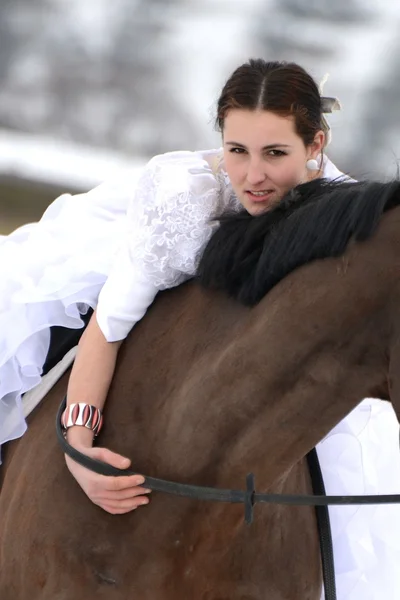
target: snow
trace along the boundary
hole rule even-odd
[[[54,139],[4,130],[0,130],[0,176],[13,176],[44,184],[51,184],[79,189],[89,189],[108,179],[112,179],[122,173],[133,168],[140,168],[148,160],[144,158],[126,156],[116,152],[96,149],[86,146],[63,142]]]

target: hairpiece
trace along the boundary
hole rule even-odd
[[[321,97],[322,119],[322,123],[324,127],[326,135],[326,141],[325,145],[328,145],[331,141],[332,138],[331,129],[326,119],[323,115],[325,114],[329,114],[336,110],[341,110],[342,106],[338,98],[334,97],[330,97],[322,96],[324,86],[326,82],[329,77],[329,73],[326,73],[323,77],[319,85],[319,92]]]

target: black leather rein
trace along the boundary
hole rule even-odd
[[[341,496],[266,494],[256,492],[254,475],[250,473],[246,478],[246,490],[238,490],[214,488],[174,482],[142,475],[145,479],[143,486],[151,490],[199,500],[219,502],[244,504],[246,522],[250,524],[253,520],[253,509],[255,504],[260,503],[311,506],[342,505],[387,504],[400,503],[400,494],[376,495]],[[140,473],[130,469],[119,469],[103,462],[89,457],[72,447],[64,437],[61,426],[61,416],[66,406],[65,397],[56,416],[56,428],[58,440],[64,452],[75,461],[86,468],[101,475],[110,476],[125,476],[136,475]]]

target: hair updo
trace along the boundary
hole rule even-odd
[[[313,78],[300,66],[292,62],[279,61],[267,62],[262,59],[251,59],[235,70],[225,84],[218,101],[217,110],[216,127],[223,134],[224,122],[227,112],[231,109],[264,110],[270,111],[280,116],[293,116],[297,133],[302,139],[306,146],[313,143],[316,133],[320,130],[324,131],[328,140],[329,128],[323,116],[323,108],[321,96],[317,85]]]

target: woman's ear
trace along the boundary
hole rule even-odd
[[[325,133],[321,130],[316,133],[316,134],[312,143],[311,146],[312,157],[315,158],[321,153],[325,146],[326,138]]]

